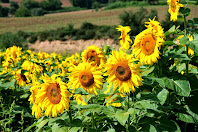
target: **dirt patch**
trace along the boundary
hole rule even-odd
[[[66,52],[70,54],[79,53],[86,49],[87,49],[88,46],[94,45],[101,48],[105,46],[106,45],[110,45],[111,48],[115,47],[113,48],[119,49],[120,45],[115,44],[113,40],[111,39],[100,39],[96,40],[72,40],[62,41],[56,40],[51,42],[47,41],[41,42],[38,41],[34,44],[29,44],[29,49],[33,50],[37,52],[39,51],[44,52],[51,53],[53,52],[58,53],[62,53]]]

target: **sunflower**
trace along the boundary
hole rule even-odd
[[[104,53],[101,48],[97,47],[93,45],[92,45],[88,47],[87,46],[87,50],[84,50],[82,53],[82,60],[85,61],[89,61],[87,62],[91,63],[92,66],[96,66],[100,68],[102,68],[103,64],[104,66],[105,58]]]
[[[157,62],[160,57],[160,53],[161,45],[163,45],[164,41],[163,37],[159,36],[156,35],[159,33],[155,33],[149,28],[147,29],[146,29],[136,36],[136,37],[134,41],[133,50],[133,54],[138,60],[139,58],[141,63],[142,62],[144,64],[150,64],[157,63]]]
[[[180,7],[183,7],[183,5],[179,3],[179,0],[167,0],[167,4],[169,5],[169,9],[168,12],[169,12],[171,16],[170,17],[170,21],[174,21],[174,23],[177,19],[178,14],[179,16],[179,11]]]
[[[105,66],[105,71],[107,71],[104,76],[108,76],[107,81],[109,83],[108,88],[108,90],[104,92],[107,93],[109,92],[112,85],[113,85],[113,91],[115,91],[119,86],[118,91],[121,92],[126,93],[130,93],[130,91],[135,92],[135,87],[138,87],[143,84],[141,82],[142,78],[139,76],[141,70],[138,68],[142,65],[138,64],[134,64],[133,62],[137,59],[134,59],[130,56],[132,55],[128,55],[124,52],[120,51],[121,52],[116,51],[112,51],[112,54],[107,61],[106,65]]]
[[[121,36],[118,38],[122,40],[120,40],[121,48],[121,49],[125,49],[128,50],[129,48],[130,41],[131,42],[133,41],[131,40],[129,35],[128,34],[131,30],[132,29],[128,26],[124,26],[124,27],[120,25],[119,24],[118,28],[115,28],[119,31],[121,31]]]
[[[45,115],[51,117],[49,116],[56,117],[57,117],[57,114],[65,112],[64,111],[64,109],[68,111],[70,106],[69,103],[70,101],[68,97],[71,95],[69,91],[67,89],[66,83],[62,82],[61,78],[57,77],[58,75],[55,74],[50,77],[45,74],[45,75],[41,77],[44,83],[42,85],[41,83],[41,88],[39,89],[37,94],[36,97],[36,101],[42,109],[43,110],[45,110]]]
[[[41,118],[39,117],[43,116],[43,114],[41,108],[36,102],[36,96],[38,92],[39,87],[40,88],[39,84],[40,86],[40,83],[35,83],[30,89],[31,94],[28,101],[30,101],[30,104],[33,104],[32,109],[32,115],[36,117],[37,118]]]
[[[77,104],[85,105],[89,104],[84,102],[86,101],[84,101],[81,94],[75,94],[74,97],[75,100],[76,98]]]
[[[70,86],[75,90],[77,88],[83,88],[83,89],[91,94],[97,94],[96,89],[102,89],[102,86],[100,85],[104,84],[101,82],[103,81],[102,72],[98,70],[96,70],[96,66],[92,66],[91,63],[86,62],[82,62],[84,63],[81,63],[77,66],[75,66],[70,74],[69,78],[69,82],[68,86]]]
[[[30,82],[29,77],[29,72],[25,72],[24,75],[21,71],[23,70],[20,69],[16,71],[16,78],[17,82],[19,85],[20,86],[24,86]]]
[[[188,55],[192,55],[190,56],[194,55],[194,51],[190,48],[188,46]],[[189,38],[189,42],[190,41],[194,40],[193,39],[192,35],[187,37]],[[178,40],[179,40],[184,37],[184,35],[180,35],[178,38]],[[181,44],[185,47],[185,52],[186,50],[186,45],[185,44]],[[179,44],[180,44],[180,43],[179,42]]]
[[[149,22],[146,22],[144,23],[148,25],[144,25],[149,29],[150,29],[151,33],[152,31],[155,36],[164,37],[162,38],[166,37],[164,35],[164,31],[161,25],[158,21],[155,20],[155,16],[152,21],[149,17]]]

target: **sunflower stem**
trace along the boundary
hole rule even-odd
[[[69,110],[68,113],[70,121],[71,124],[72,122],[72,117],[71,110]]]
[[[185,30],[184,28],[185,36],[187,36],[187,28],[186,17],[187,16],[183,15],[184,19],[184,26]],[[186,75],[188,75],[189,63],[188,59],[187,61],[186,59]],[[188,57],[188,45],[186,45],[186,54]]]
[[[129,115],[126,127],[126,132],[129,132],[130,120],[130,115]],[[127,95],[127,111],[128,113],[129,105],[129,96],[131,95]]]
[[[94,116],[96,114],[93,112],[91,112],[92,125],[92,128],[95,129],[96,128],[96,124]],[[91,98],[91,104],[93,104],[93,98]]]

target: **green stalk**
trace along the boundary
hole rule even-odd
[[[93,111],[91,114],[92,123],[92,127],[93,129],[96,128],[96,124],[94,116],[95,114]],[[91,98],[91,104],[93,104],[93,98]]]
[[[184,16],[184,26],[185,30],[184,28],[185,36],[187,36],[187,27],[186,20],[186,16],[184,14],[183,18]],[[186,75],[188,75],[189,63],[188,59],[187,61],[186,59]],[[186,44],[186,54],[188,57],[188,46]]]
[[[130,116],[129,114],[128,120],[126,126],[126,132],[129,132],[130,120]],[[128,111],[129,107],[129,96],[131,95],[127,95],[127,107],[126,111]]]
[[[70,123],[72,123],[72,119],[71,110],[69,110],[68,113],[70,121]]]

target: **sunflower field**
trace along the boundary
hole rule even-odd
[[[41,52],[37,53],[30,50],[23,50],[20,47],[14,46],[0,52],[0,131],[7,132],[13,131],[26,132],[30,131],[75,132],[91,132],[95,131],[120,132],[122,131],[131,132],[139,131],[144,132],[159,132],[163,131],[170,132],[188,132],[198,131],[198,95],[198,32],[197,28],[198,24],[198,17],[188,21],[187,18],[190,14],[190,9],[185,6],[195,2],[187,0],[186,4],[180,4],[178,0],[168,0],[170,17],[170,21],[184,21],[185,30],[180,30],[179,27],[173,26],[166,32],[160,23],[153,18],[149,19],[145,24],[146,29],[134,37],[129,34],[134,31],[128,26],[123,26],[119,25],[116,29],[122,34],[119,38],[120,48],[116,50],[107,45],[103,49],[93,45],[88,47],[81,53],[77,53],[72,55]]]

